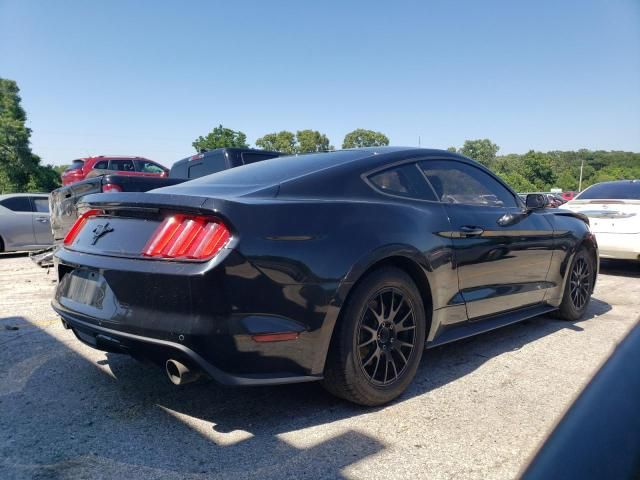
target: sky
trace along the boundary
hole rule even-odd
[[[62,1],[0,0],[0,77],[17,80],[32,133],[32,150],[48,164],[63,164],[87,155],[120,154],[145,156],[167,165],[194,152],[191,142],[219,124],[245,132],[250,143],[269,132],[310,128],[324,132],[338,149],[346,133],[360,127],[384,132],[394,145],[440,147],[461,146],[466,139],[489,138],[500,146],[500,154],[585,148],[640,151],[640,0],[497,1],[493,0],[392,1],[134,1]]]

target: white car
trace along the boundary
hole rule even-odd
[[[10,194],[0,195],[0,252],[35,250],[45,248],[53,244],[53,237],[50,225],[48,194]]]
[[[591,186],[582,192],[572,200],[562,205],[560,209],[566,209],[586,215],[589,219],[591,230],[595,234],[599,249],[600,258],[640,260],[640,180],[622,180],[598,183]]]

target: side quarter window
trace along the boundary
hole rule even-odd
[[[10,210],[16,212],[33,212],[32,207],[29,198],[25,196],[26,197],[10,197],[0,201],[0,204]]]
[[[138,168],[138,171],[146,173],[160,174],[164,173],[164,169],[157,164],[153,162],[140,160],[136,160],[135,162]]]
[[[36,197],[31,197],[35,211],[35,212],[42,213],[49,213],[49,203],[48,198]]]
[[[410,163],[391,168],[374,174],[369,177],[370,181],[376,189],[384,193],[397,196],[433,201],[437,201],[436,197],[423,176],[420,172],[415,163]]]
[[[438,200],[444,203],[449,203],[497,207],[517,207],[518,204],[513,194],[504,186],[490,175],[480,169],[462,162],[446,160],[427,160],[420,163],[420,167],[436,193]]]

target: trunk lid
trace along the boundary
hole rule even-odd
[[[588,217],[590,221],[591,228],[594,233],[614,233],[625,234],[640,233],[640,200],[614,200],[592,199],[594,200],[574,200],[568,203],[563,207],[584,215]]]
[[[145,246],[163,220],[168,216],[176,213],[200,215],[219,218],[226,222],[225,216],[220,213],[220,208],[225,201],[218,199],[206,198],[194,196],[147,193],[122,193],[95,194],[85,198],[77,205],[80,214],[92,210],[98,210],[102,212],[97,215],[88,217],[81,229],[70,245],[64,245],[67,249],[79,252],[107,256],[143,258],[142,254]]]

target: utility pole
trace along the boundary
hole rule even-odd
[[[580,173],[579,182],[579,187],[578,191],[581,192],[581,187],[583,175],[584,159],[581,159]]]
[[[422,146],[421,145],[421,138],[422,137],[418,136],[418,147]]]

